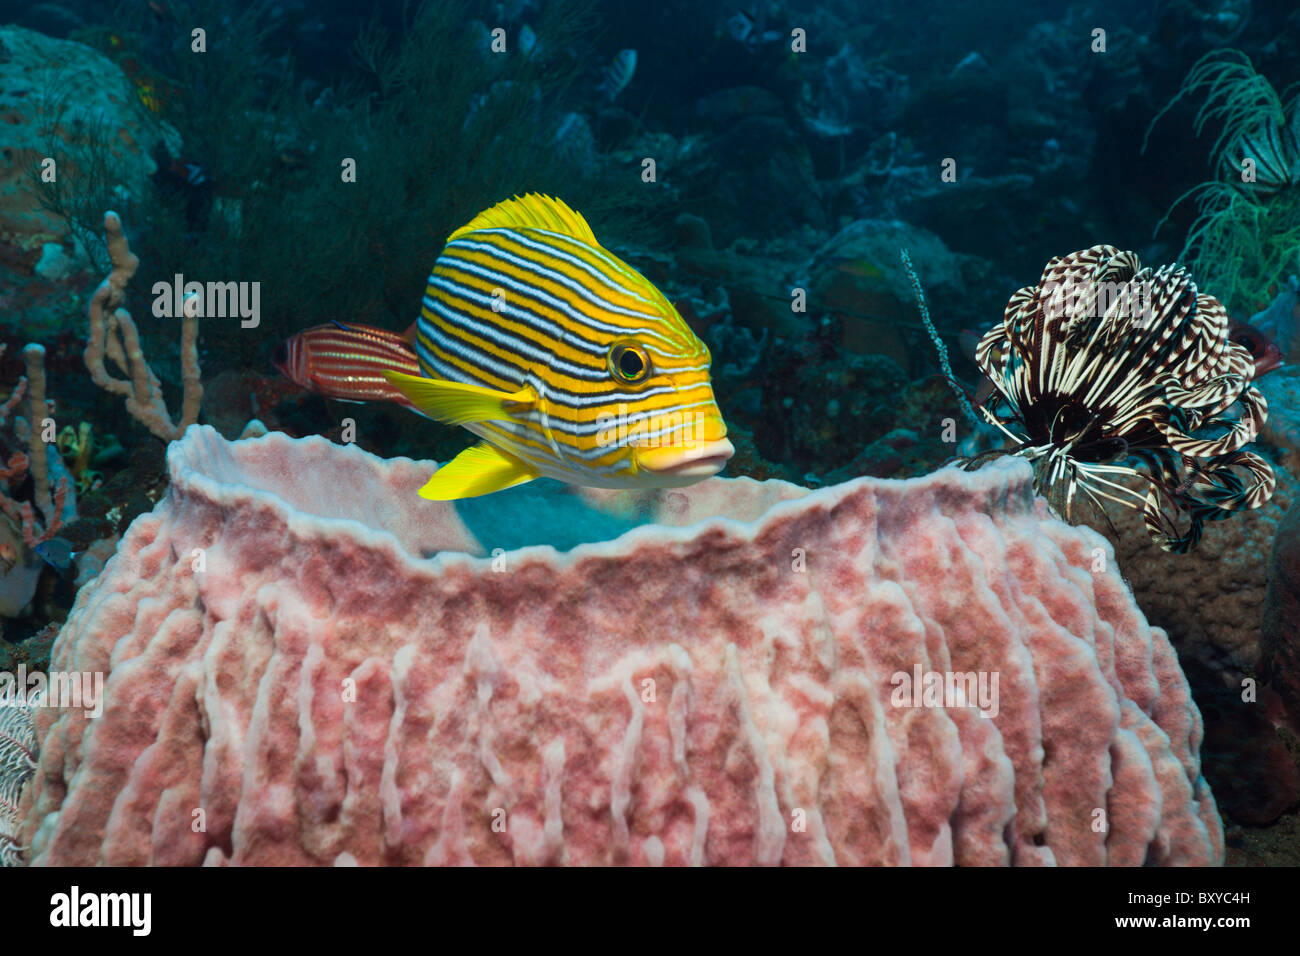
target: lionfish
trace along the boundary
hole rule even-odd
[[[1141,511],[1149,534],[1166,552],[1185,553],[1198,545],[1204,522],[1225,519],[1240,510],[1258,507],[1270,499],[1275,483],[1270,464],[1242,447],[1254,439],[1267,417],[1267,401],[1250,383],[1256,369],[1251,351],[1229,339],[1229,319],[1221,302],[1201,292],[1181,267],[1144,268],[1134,253],[1099,245],[1049,261],[1038,285],[1022,288],[1010,298],[1002,323],[981,337],[975,361],[995,389],[994,401],[980,407],[983,416],[1017,444],[1012,448],[967,459],[962,466],[972,469],[989,454],[1016,454],[1034,464],[1036,490],[1070,521],[1078,493],[1102,510],[1101,498]],[[1119,480],[1128,477],[1146,484],[1146,494]],[[1176,518],[1187,515],[1190,527],[1180,533]],[[1011,413],[997,415],[1004,403]]]

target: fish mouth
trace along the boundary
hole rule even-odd
[[[728,439],[722,437],[716,440],[695,442],[689,447],[674,446],[638,449],[636,457],[638,466],[655,476],[687,483],[711,477],[721,471],[735,453],[734,447]]]
[[[1283,367],[1286,363],[1280,350],[1271,350],[1256,361],[1255,379],[1265,374]]]

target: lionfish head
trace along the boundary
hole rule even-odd
[[[1135,254],[1102,244],[1048,262],[1038,285],[1022,288],[1010,298],[1002,323],[985,334],[976,349],[976,363],[994,386],[995,396],[979,410],[1016,444],[1005,452],[1023,456],[1035,466],[1035,487],[1068,521],[1081,494],[1101,509],[1103,498],[1142,511],[1149,534],[1164,550],[1181,553],[1196,547],[1205,521],[1225,519],[1238,510],[1260,506],[1272,496],[1275,478],[1267,462],[1242,447],[1254,439],[1267,416],[1267,401],[1250,383],[1256,368],[1250,350],[1230,340],[1228,315],[1218,299],[1198,292],[1193,280],[1179,267],[1143,268]],[[1189,520],[1185,532],[1178,529],[1181,515]]]

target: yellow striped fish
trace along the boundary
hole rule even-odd
[[[684,486],[718,473],[734,452],[710,384],[708,350],[652,282],[600,246],[585,220],[560,200],[531,194],[495,205],[452,234],[429,279],[414,340],[421,376],[386,370],[383,376],[420,410],[438,421],[463,426],[484,440],[437,470],[419,494],[434,501],[485,495],[544,475],[573,484],[608,488]]]

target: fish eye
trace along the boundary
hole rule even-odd
[[[638,343],[616,343],[610,351],[608,360],[611,373],[618,379],[627,384],[638,384],[646,379],[650,372],[650,362],[648,354]]]
[[[1262,349],[1262,343],[1259,338],[1249,330],[1238,330],[1231,338],[1232,342],[1245,348],[1257,357]]]

